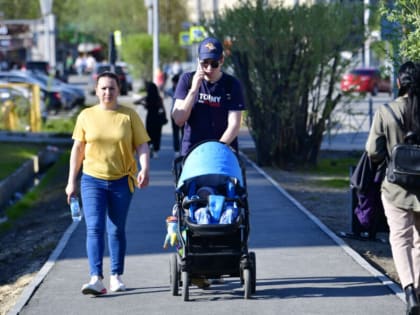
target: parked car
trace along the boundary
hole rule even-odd
[[[18,85],[4,81],[0,81],[0,104],[3,105],[8,100],[12,100],[16,105],[18,109],[17,111],[19,116],[22,114],[26,116],[32,103],[32,93],[31,89]],[[48,114],[45,107],[45,103],[43,100],[43,96],[41,91],[40,108],[40,112],[42,121],[46,121]],[[25,122],[29,125],[29,121]]]
[[[56,113],[63,107],[62,101],[62,97],[61,93],[59,89],[52,86],[48,86],[38,79],[31,75],[31,73],[26,71],[8,71],[6,72],[0,72],[0,80],[1,80],[13,83],[25,83],[36,84],[40,87],[41,93],[44,96],[43,99],[47,107],[48,112]]]
[[[107,63],[100,63],[96,65],[94,69],[90,75],[88,85],[88,89],[93,96],[95,92],[96,81],[99,74],[105,71],[110,71],[111,67],[111,65]],[[120,95],[127,95],[129,90],[129,85],[128,83],[126,74],[122,67],[118,65],[115,65],[115,69],[114,72],[118,75],[121,85]]]
[[[125,62],[117,62],[117,65],[122,67],[123,70],[126,76],[127,86],[127,90],[129,91],[133,91],[133,78],[130,73],[129,69],[129,65]]]
[[[392,93],[392,87],[391,82],[389,77],[382,77],[379,69],[375,68],[358,68],[351,71],[343,76],[340,83],[340,87],[343,92],[363,92],[370,93],[373,95],[377,95],[378,92],[383,92]]]
[[[37,71],[32,71],[31,74],[33,76],[37,79],[41,81],[48,86],[53,86],[55,89],[59,89],[62,95],[63,100],[63,109],[70,109],[78,105],[83,106],[85,103],[85,93],[83,89],[73,84],[66,83],[58,79],[45,74],[45,73]]]
[[[22,68],[22,70],[33,71],[40,71],[46,74],[49,74],[50,68],[49,63],[46,61],[26,61],[26,62]]]

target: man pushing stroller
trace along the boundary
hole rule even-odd
[[[224,62],[223,46],[219,40],[211,37],[205,39],[199,44],[197,68],[195,72],[187,72],[182,75],[176,88],[174,96],[175,102],[172,112],[172,116],[177,125],[184,128],[181,150],[181,155],[185,155],[195,144],[207,140],[217,140],[229,145],[237,151],[238,147],[237,137],[241,126],[242,113],[245,109],[245,105],[242,87],[238,79],[222,71],[222,66]]]

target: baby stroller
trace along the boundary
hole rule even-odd
[[[176,202],[174,214],[178,219],[178,230],[179,240],[177,253],[172,254],[170,258],[170,280],[172,295],[177,296],[180,285],[184,302],[189,300],[189,288],[192,279],[217,279],[231,277],[239,277],[244,289],[244,298],[248,299],[256,290],[256,261],[255,252],[248,252],[249,220],[249,213],[244,169],[241,166],[237,156],[229,146],[217,141],[206,141],[195,146],[184,159],[174,161],[174,172],[176,188]]]

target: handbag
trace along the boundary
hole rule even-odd
[[[168,123],[168,120],[166,116],[166,113],[163,107],[161,107],[158,112],[159,122],[162,126]]]
[[[359,191],[366,191],[373,181],[374,176],[375,172],[372,169],[372,164],[370,160],[366,151],[364,151],[355,168],[350,178],[350,183],[351,187],[356,189]]]
[[[397,144],[392,148],[388,163],[386,175],[388,181],[407,189],[416,189],[420,188],[420,146],[416,142],[417,136],[412,132],[407,132],[403,144]],[[385,106],[389,111],[397,123],[398,126],[405,132],[405,128],[401,121],[397,117],[387,103]]]
[[[411,189],[415,189],[420,188],[420,146],[413,144],[398,144],[393,147],[391,152],[391,156],[388,163],[387,174],[387,178],[389,182],[399,185],[405,188]]]
[[[372,229],[374,228],[380,214],[383,213],[383,209],[380,194],[381,196],[380,190],[381,184],[385,175],[385,170],[386,166],[385,161],[379,164],[373,163],[369,157],[366,151],[364,151],[350,178],[350,187],[354,190],[357,197],[357,204],[354,209],[354,213],[361,226],[366,229]]]
[[[378,183],[380,184],[383,180],[385,176],[386,170],[386,160],[378,164],[372,162],[369,157],[366,150],[364,151],[355,168],[350,177],[350,186],[358,191],[363,192],[367,192],[371,188],[372,184]]]

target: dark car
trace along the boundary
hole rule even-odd
[[[110,71],[111,69],[111,64],[101,63],[96,65],[90,76],[88,84],[90,93],[94,96],[95,92],[96,81],[99,74],[105,71]],[[129,90],[129,85],[127,79],[126,73],[122,67],[118,65],[114,65],[114,72],[118,75],[120,82],[121,86],[121,90],[120,91],[121,95],[127,95]]]
[[[62,101],[62,97],[59,89],[45,85],[44,83],[34,77],[30,75],[30,72],[24,71],[10,71],[6,72],[0,72],[0,80],[1,80],[13,83],[24,83],[37,84],[40,88],[41,91],[44,96],[44,101],[46,105],[48,113],[49,112],[57,113],[63,106]]]
[[[33,77],[43,82],[46,86],[50,86],[56,89],[60,90],[61,94],[62,94],[63,104],[64,109],[70,109],[78,105],[83,106],[85,103],[85,93],[83,89],[78,86],[64,82],[58,79],[45,74],[45,73],[37,71],[32,71],[31,74]]]
[[[370,93],[373,95],[377,95],[378,92],[383,92],[392,93],[392,87],[391,82],[389,77],[382,77],[379,69],[375,68],[357,68],[344,75],[341,81],[340,87],[343,92],[363,92]]]
[[[46,74],[49,74],[50,68],[49,63],[46,61],[27,61],[23,67],[22,66],[22,70],[34,71],[38,71],[42,72]]]
[[[124,62],[117,62],[117,65],[122,67],[123,71],[124,71],[126,76],[127,86],[128,91],[133,91],[133,78],[131,74],[130,73],[128,64]]]

